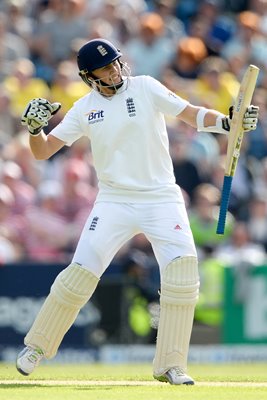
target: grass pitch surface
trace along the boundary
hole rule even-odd
[[[30,377],[22,377],[11,364],[0,364],[0,400],[9,400],[92,400],[164,400],[175,399],[192,400],[267,400],[267,370],[265,364],[250,364],[244,364],[211,365],[191,365],[188,372],[196,381],[195,386],[174,386],[154,380],[151,375],[151,365],[110,365],[90,364],[74,365],[48,364],[40,366]]]

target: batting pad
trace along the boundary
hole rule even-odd
[[[45,301],[24,341],[25,345],[42,349],[46,358],[51,358],[55,356],[59,346],[64,336],[75,320],[80,310],[87,302],[94,292],[99,281],[99,279],[89,271],[80,265],[73,263],[59,274],[52,285],[50,293]]]
[[[163,272],[161,280],[160,315],[157,338],[156,352],[153,364],[154,376],[160,376],[172,367],[181,367],[185,372],[187,368],[187,360],[194,316],[194,310],[198,299],[199,289],[199,280],[197,258],[193,256],[188,256],[175,259],[169,264]]]

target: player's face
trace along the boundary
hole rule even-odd
[[[119,63],[117,59],[115,61],[101,68],[96,69],[93,71],[94,76],[100,79],[104,82],[109,85],[115,85],[120,83],[122,79],[121,74],[121,68]]]

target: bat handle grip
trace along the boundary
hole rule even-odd
[[[220,209],[219,216],[216,233],[219,234],[224,234],[225,224],[229,201],[231,189],[232,181],[233,177],[231,176],[224,176],[224,179],[222,191]]]

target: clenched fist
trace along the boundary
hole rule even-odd
[[[39,134],[44,126],[48,126],[48,121],[58,112],[61,107],[61,103],[50,103],[48,100],[40,98],[35,98],[29,102],[22,115],[21,120],[22,125],[26,125],[28,129],[30,134],[35,136]]]

